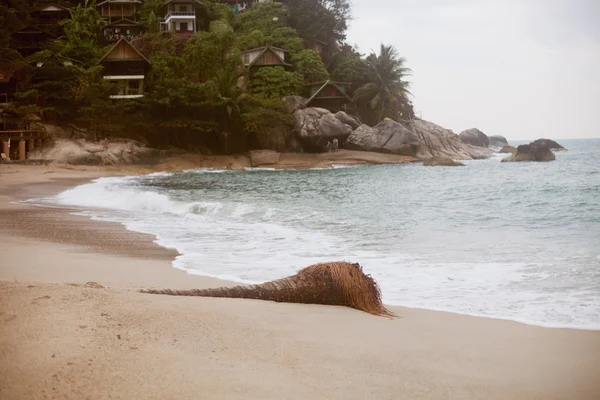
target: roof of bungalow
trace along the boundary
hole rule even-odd
[[[328,81],[317,82],[305,85],[310,87],[319,86],[319,89],[308,99],[307,103],[309,103],[313,100],[318,97],[319,93],[323,91],[327,86],[334,86],[341,95],[339,96],[328,96],[324,98],[345,98],[352,103],[352,99],[344,92],[346,91],[339,86],[347,86],[352,84],[345,82],[338,82],[331,80],[326,80]]]
[[[47,4],[42,4],[35,8],[32,12],[44,11],[45,12],[56,12],[67,11],[68,13],[69,9],[68,8],[55,3],[45,3]]]
[[[99,64],[105,61],[116,61],[137,60],[141,59],[150,64],[152,63],[138,50],[128,41],[124,38],[122,38],[116,42],[106,54],[99,60]],[[125,46],[133,50],[139,57],[131,58],[114,57],[121,46]]]
[[[45,34],[54,38],[56,38],[56,35],[43,29],[38,27],[38,26],[33,25],[29,25],[22,28],[18,31],[14,33],[17,34],[37,34],[41,33]]]
[[[182,4],[197,4],[202,5],[202,2],[198,0],[169,0],[164,3],[165,4],[175,3]]]
[[[282,64],[287,66],[291,66],[291,64],[285,62],[285,61],[282,57],[281,58],[277,52],[277,51],[281,51],[285,53],[289,53],[288,52],[287,50],[272,46],[266,46],[262,47],[256,48],[246,50],[242,52],[242,55],[248,53],[259,51],[260,51],[260,53],[251,63],[246,66],[250,67],[254,65],[254,63],[258,61],[267,50],[269,50],[280,60]]]
[[[96,4],[96,7],[100,6],[107,3],[124,3],[122,4],[131,3],[136,3],[140,4],[142,3],[141,0],[105,0],[101,2]]]

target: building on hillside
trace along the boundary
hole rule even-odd
[[[330,58],[330,53],[328,44],[322,41],[315,39],[304,39],[304,48],[316,51],[323,61]]]
[[[139,22],[139,13],[142,1],[138,0],[105,0],[97,3],[96,5],[99,9],[100,14],[110,23],[116,22],[125,19],[135,22]]]
[[[248,68],[251,74],[260,68],[265,67],[281,66],[288,70],[292,68],[292,65],[287,62],[288,52],[287,50],[282,49],[271,46],[264,46],[266,47],[255,48],[242,52],[242,60],[245,67]]]
[[[0,105],[5,104],[12,101],[15,92],[17,91],[18,83],[17,79],[14,76],[15,70],[7,66],[0,66]]]
[[[144,97],[144,82],[151,65],[150,61],[142,54],[129,42],[126,39],[122,38],[113,46],[99,62],[104,67],[103,78],[114,84],[117,88],[117,93],[110,96],[113,99],[130,99]]]
[[[164,15],[161,21],[161,30],[166,31],[170,31],[179,34],[195,33],[197,30],[196,9],[203,4],[197,0],[168,0],[164,7]]]
[[[27,57],[42,50],[47,43],[52,40],[57,38],[56,35],[44,29],[33,25],[29,25],[14,33],[11,38],[12,42],[11,47],[15,48],[23,57]]]
[[[58,56],[54,53],[50,53],[45,57],[29,64],[34,68],[34,71],[29,79],[29,85],[37,84],[48,81],[60,81],[73,78],[74,74],[71,68],[75,63],[80,64],[79,62],[68,58]]]
[[[30,12],[30,15],[36,26],[43,28],[54,33],[58,33],[62,32],[62,27],[61,22],[70,18],[70,14],[69,9],[57,4],[49,3],[47,4],[41,4]]]
[[[37,147],[41,147],[43,131],[35,129],[32,124],[41,120],[36,114],[30,114],[23,116],[18,115],[8,110],[0,109],[0,151],[6,158],[6,160],[26,160],[30,151]],[[0,161],[5,161],[4,156]]]
[[[347,87],[351,84],[342,82],[337,82],[330,80],[314,83],[307,85],[309,96],[307,103],[307,107],[317,107],[326,109],[332,112],[343,111],[353,108],[353,101],[347,94]]]
[[[115,42],[123,38],[129,41],[131,41],[145,32],[145,28],[137,22],[125,18],[120,20],[107,24],[103,29],[104,40],[109,43],[111,42]]]

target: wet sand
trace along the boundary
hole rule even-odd
[[[511,322],[448,313],[393,307],[399,318],[387,319],[340,307],[287,304],[247,300],[174,297],[139,294],[136,289],[144,287],[201,288],[232,284],[205,277],[191,276],[170,266],[177,253],[154,244],[152,236],[126,231],[121,225],[70,215],[71,210],[41,208],[13,201],[49,195],[100,176],[152,171],[150,167],[118,168],[71,168],[0,165],[0,399],[106,399],[154,398],[159,399],[464,399],[600,399],[600,331],[543,328]]]

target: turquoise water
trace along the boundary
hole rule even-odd
[[[500,155],[487,160],[467,161],[465,167],[451,168],[398,165],[294,171],[253,170],[242,172],[200,170],[174,174],[162,173],[143,177],[107,178],[65,192],[50,201],[61,204],[80,206],[93,218],[122,222],[130,229],[158,235],[160,244],[178,249],[181,254],[173,265],[189,272],[245,282],[260,282],[286,276],[309,264],[322,261],[347,260],[359,263],[380,282],[386,303],[516,320],[546,326],[600,329],[600,140],[574,140],[561,142],[570,151],[557,153],[557,160],[549,163],[500,163]]]

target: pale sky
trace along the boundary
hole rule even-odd
[[[378,49],[381,42],[394,45],[413,71],[411,92],[417,115],[457,132],[476,126],[488,135],[502,135],[514,140],[544,137],[559,139],[568,138],[600,137],[600,0],[353,0],[353,19],[348,34],[348,43],[357,44],[362,54]]]

